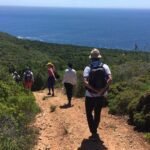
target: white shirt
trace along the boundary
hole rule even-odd
[[[77,81],[77,77],[76,72],[74,69],[70,68],[66,69],[65,72],[64,77],[62,82],[65,83],[69,83],[73,85],[76,85]]]
[[[83,75],[84,78],[88,78],[91,68],[88,66],[86,66],[84,70]],[[85,96],[90,97],[99,97],[100,95],[96,93],[92,93],[87,90],[86,89]],[[104,68],[107,75],[111,75],[111,73],[110,69],[107,64],[103,64],[103,68]],[[106,91],[106,93],[104,95],[108,93]]]

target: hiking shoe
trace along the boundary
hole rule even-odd
[[[51,95],[51,93],[46,94],[49,95]]]
[[[54,93],[51,95],[54,96]]]
[[[70,107],[72,106],[71,103],[68,103],[67,106]]]

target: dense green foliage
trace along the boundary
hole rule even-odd
[[[150,133],[145,133],[144,138],[145,136],[145,138],[150,144]]]
[[[78,75],[78,83],[76,87],[75,94],[76,96],[80,97],[84,96],[84,88],[83,83],[82,74],[84,67],[90,63],[88,58],[91,47],[86,47],[67,45],[50,44],[36,41],[25,40],[21,40],[9,35],[5,33],[0,33],[0,68],[3,68],[7,71],[0,71],[1,75],[0,90],[0,94],[2,94],[0,101],[0,111],[3,119],[3,114],[10,114],[11,122],[16,122],[18,124],[12,123],[16,129],[23,127],[20,125],[30,122],[31,118],[26,118],[26,115],[31,111],[34,117],[34,112],[35,108],[29,108],[32,111],[26,110],[27,108],[22,108],[22,104],[26,106],[32,103],[31,106],[34,107],[34,99],[31,94],[27,95],[22,88],[14,83],[7,80],[6,72],[13,70],[13,67],[20,73],[21,77],[26,66],[30,66],[34,74],[35,80],[33,90],[38,90],[46,87],[47,81],[47,62],[50,61],[55,65],[57,70],[60,75],[57,86],[62,86],[61,81],[63,76],[64,70],[67,66],[66,64],[69,62],[73,63],[74,67],[77,71]],[[150,52],[125,51],[121,50],[105,49],[101,49],[102,57],[103,55],[102,61],[110,66],[112,72],[113,78],[113,83],[110,88],[108,100],[109,102],[110,113],[120,115],[129,115],[130,123],[134,124],[138,129],[143,130],[150,131],[150,114],[149,103],[140,103],[145,100],[145,95],[149,95],[150,89]],[[16,131],[14,137],[17,138],[19,133]],[[23,111],[19,116],[18,110]],[[20,105],[16,107],[14,103]],[[17,87],[17,93],[15,91]]]
[[[150,70],[150,66],[149,62],[139,62],[141,63],[132,64],[132,68],[130,70],[131,64],[130,67],[123,67],[125,77],[123,77],[112,85],[110,89],[109,97],[109,101],[110,113],[114,114],[125,115],[129,115],[129,121],[137,127],[137,129],[142,130],[150,131],[150,117],[149,119],[150,113],[150,76],[149,74]],[[142,99],[145,102],[141,103]],[[118,74],[119,76],[120,71],[120,69]],[[127,79],[126,77],[127,75],[128,77]],[[144,96],[147,95],[147,97]],[[127,70],[129,69],[130,71]]]
[[[30,134],[34,131],[30,129],[32,128],[27,128],[27,125],[33,120],[35,115],[39,110],[35,103],[35,100],[33,96],[29,91],[25,91],[22,87],[22,86],[16,84],[8,74],[5,70],[1,70],[0,73],[0,96],[1,94],[0,101],[0,149],[3,150],[11,150],[30,149],[32,142],[34,142],[32,138],[34,134]]]

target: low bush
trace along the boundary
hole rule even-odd
[[[134,91],[127,90],[123,92],[121,92],[112,100],[111,101],[109,104],[110,111],[109,112],[113,114],[126,115],[128,114],[128,106],[131,101],[135,98],[136,93],[132,92]]]
[[[78,78],[77,82],[77,86],[76,84],[74,95],[77,97],[83,97],[85,93],[85,87],[83,81],[83,71],[78,71],[77,74],[77,80]]]
[[[150,131],[149,133],[145,133],[144,136],[144,137],[150,144]]]
[[[137,102],[135,106],[134,104],[134,109],[133,107],[132,109],[130,105],[130,118],[131,123],[135,125],[136,126],[138,130],[145,131],[146,131],[150,132],[150,94],[149,92],[140,97],[139,102],[138,100],[138,104]]]
[[[26,149],[30,149],[32,143],[34,142],[33,137],[34,135],[32,134],[34,130],[31,130],[28,126],[28,124],[32,121],[39,109],[36,104],[33,95],[29,92],[24,90],[23,87],[15,83],[9,76],[5,71],[5,76],[8,76],[7,81],[0,81],[0,96],[1,94],[0,101],[0,149],[13,150],[18,150],[22,149],[22,150]],[[0,74],[0,78],[2,76],[3,72],[1,70]]]

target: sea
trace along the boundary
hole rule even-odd
[[[85,46],[93,47],[106,48],[118,49],[133,50],[139,50],[150,51],[150,9],[121,9],[83,8],[67,8],[29,7],[16,7],[0,6],[0,32],[6,32],[15,36],[21,39],[37,40],[51,43],[66,44]]]

